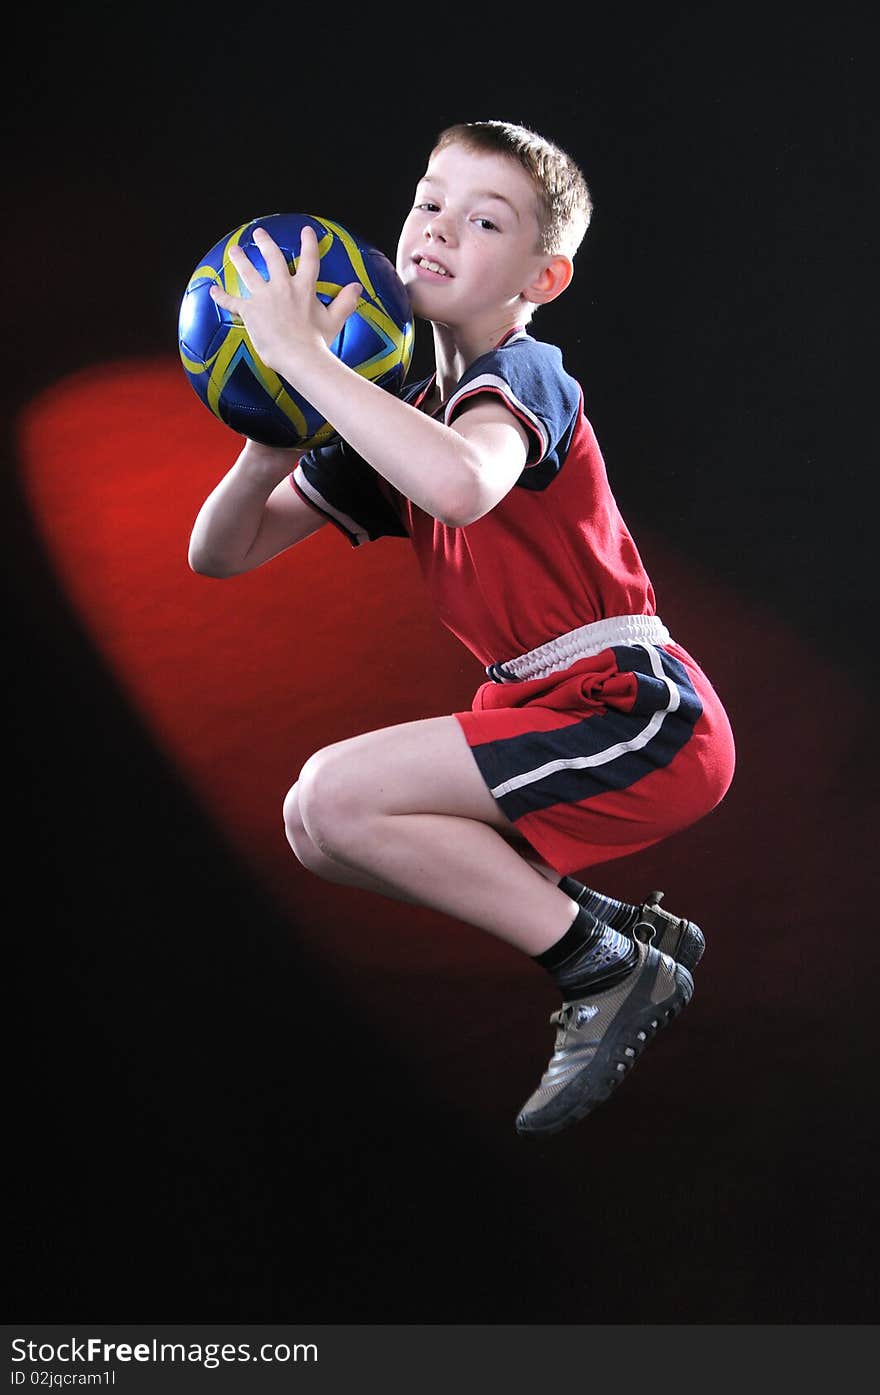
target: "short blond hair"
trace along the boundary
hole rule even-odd
[[[536,192],[539,230],[539,250],[552,255],[560,254],[573,258],[587,232],[593,209],[592,199],[583,173],[572,157],[552,142],[526,127],[508,122],[493,120],[455,124],[443,130],[435,142],[432,155],[453,144],[460,144],[476,152],[504,155],[516,161],[529,176]]]

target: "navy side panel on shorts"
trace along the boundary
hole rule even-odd
[[[657,646],[612,646],[620,671],[637,674],[637,696],[631,711],[609,710],[549,731],[537,731],[471,747],[484,779],[509,820],[561,803],[579,803],[607,792],[627,788],[654,771],[668,766],[690,737],[703,708],[682,663]]]

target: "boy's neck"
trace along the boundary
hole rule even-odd
[[[433,323],[436,375],[435,390],[437,403],[444,402],[452,393],[466,370],[477,358],[493,349],[514,329],[523,327],[521,321],[500,322],[489,330],[479,330],[469,333],[459,328]]]

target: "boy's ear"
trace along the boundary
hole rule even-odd
[[[556,254],[546,261],[532,282],[521,292],[526,300],[535,304],[546,304],[558,297],[570,285],[574,269],[572,259],[562,254]]]

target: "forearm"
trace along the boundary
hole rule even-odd
[[[214,285],[210,293],[220,307],[242,317],[254,348],[265,363],[295,386],[334,429],[399,492],[439,520],[454,525],[481,515],[483,493],[481,475],[485,454],[471,441],[365,379],[332,354],[329,347],[357,306],[362,287],[354,281],[325,306],[315,293],[321,257],[314,229],[304,226],[297,274],[291,276],[283,253],[262,228],[253,233],[269,274],[266,281],[240,247],[230,247],[229,254],[247,293],[237,297]]]
[[[455,431],[360,376],[329,352],[304,354],[279,372],[291,379],[306,398],[331,423],[339,434],[401,494],[442,522],[454,524],[469,513],[480,484],[479,459],[472,444]]]
[[[248,441],[235,463],[202,505],[194,524],[189,545],[189,563],[193,570],[202,574],[220,577],[233,575],[246,570],[253,564],[249,559],[267,522],[266,505],[271,493],[295,466],[297,453],[267,447]]]

